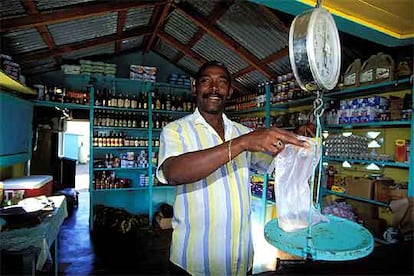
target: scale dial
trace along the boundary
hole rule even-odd
[[[317,8],[305,12],[295,18],[291,26],[289,36],[289,52],[290,60],[295,77],[299,85],[302,89],[307,91],[322,90],[332,90],[336,85],[339,79],[341,63],[341,49],[338,31],[334,20],[331,14],[323,8]]]

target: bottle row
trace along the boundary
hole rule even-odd
[[[130,178],[124,178],[126,177],[120,178],[116,177],[116,175],[114,171],[97,171],[99,172],[94,172],[93,182],[93,186],[95,190],[106,189],[112,189],[127,188],[131,187],[131,182],[132,182]]]
[[[34,85],[34,87],[37,91],[38,96],[37,99],[43,101],[51,101],[64,103],[68,103],[88,105],[90,100],[89,92],[83,91],[79,91],[67,88],[57,87],[49,87],[42,85]]]
[[[143,112],[139,113],[135,112],[123,112],[111,110],[95,110],[94,119],[94,126],[101,127],[113,127],[136,128],[149,128],[148,118],[148,114]],[[162,128],[170,122],[174,120],[173,115],[161,114],[153,114],[153,119],[152,123],[153,128]]]
[[[265,88],[268,84],[270,92],[270,104],[276,104],[286,102],[311,96],[313,94],[310,92],[304,91],[300,89],[298,84],[293,76],[293,73],[289,73],[284,75],[277,77],[277,82],[272,80],[267,83],[263,83],[259,84],[254,94],[244,95],[233,99],[229,101],[226,107],[226,111],[238,111],[264,107],[266,100],[266,92]]]
[[[149,92],[140,92],[137,94],[132,94],[117,92],[113,89],[108,89],[106,88],[102,90],[97,89],[95,95],[95,100],[94,105],[99,106],[123,108],[142,109],[148,109],[148,94],[151,93],[152,101],[151,110],[183,111],[188,112],[195,110],[195,104],[193,101],[192,96],[188,93],[183,93],[180,95],[169,93],[160,93],[158,89],[154,89]]]
[[[137,137],[129,136],[121,132],[116,132],[112,131],[108,132],[103,132],[95,131],[93,135],[93,147],[149,147],[149,142],[147,137]],[[152,142],[152,147],[159,147],[159,138],[153,138]]]

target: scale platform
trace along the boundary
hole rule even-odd
[[[312,226],[311,233],[311,246],[307,246],[308,228],[292,232],[285,232],[279,227],[277,219],[273,219],[266,224],[264,230],[264,234],[265,238],[270,244],[284,252],[301,257],[314,260],[337,261],[342,261],[358,259],[367,256],[373,251],[374,245],[374,239],[371,233],[361,225],[346,219],[330,215],[326,215],[330,222],[322,222]]]

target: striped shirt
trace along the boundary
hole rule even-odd
[[[249,180],[249,166],[260,162],[266,166],[270,164],[271,157],[262,153],[252,153],[244,151],[230,162],[220,167],[206,178],[196,182],[176,186],[176,195],[174,204],[173,233],[170,251],[170,261],[194,275],[244,275],[252,268],[253,256],[253,248],[250,217],[251,213],[251,198]],[[193,113],[168,124],[163,130],[160,137],[159,164],[157,171],[157,178],[163,183],[167,183],[160,165],[169,157],[180,155],[184,153],[206,149],[219,145],[224,142],[217,133],[205,120],[197,110]],[[223,119],[225,130],[225,141],[229,140],[251,131],[251,129],[230,120],[223,113]]]

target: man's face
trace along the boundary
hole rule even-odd
[[[230,98],[232,93],[231,84],[230,80],[224,69],[218,66],[210,66],[205,69],[198,80],[196,80],[195,88],[193,86],[193,94],[196,98],[197,102],[197,106],[200,111],[213,114],[219,114],[223,112],[225,107],[226,98]]]

